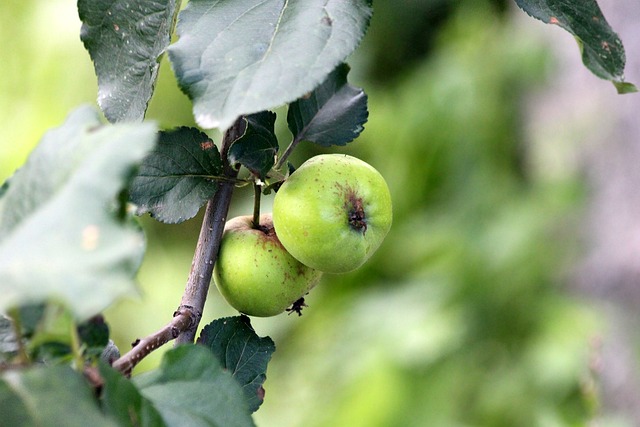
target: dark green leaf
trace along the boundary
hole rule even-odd
[[[140,264],[145,247],[144,237],[138,226],[123,220],[114,213],[117,209],[116,199],[122,188],[126,186],[136,166],[153,146],[156,138],[156,130],[152,124],[125,124],[101,127],[95,111],[87,107],[74,111],[62,127],[48,132],[22,168],[15,174],[9,187],[0,202],[0,313],[12,307],[54,299],[63,302],[81,319],[86,319],[100,311],[120,297],[135,291],[134,275]]]
[[[167,223],[179,223],[194,217],[202,205],[215,194],[218,184],[214,179],[222,174],[222,162],[217,148],[207,135],[195,128],[182,127],[171,131],[161,132],[159,141],[155,149],[144,160],[130,187],[130,197],[138,206],[137,214],[149,213],[157,220]]]
[[[22,336],[28,338],[32,336],[35,332],[42,319],[47,305],[42,303],[40,304],[32,304],[20,306],[17,312]]]
[[[177,31],[181,39],[167,49],[180,86],[193,102],[196,121],[201,127],[226,129],[240,116],[270,109],[295,100],[311,90],[324,80],[326,76],[356,48],[365,32],[371,16],[371,0],[316,0],[296,1],[274,0],[191,0],[180,14]]]
[[[109,342],[109,328],[102,315],[97,315],[77,326],[78,335],[85,349],[84,356],[100,356]]]
[[[198,344],[206,346],[217,356],[223,367],[229,371],[240,384],[252,411],[256,411],[262,403],[264,396],[264,390],[262,386],[266,378],[267,365],[275,349],[275,345],[270,337],[259,337],[252,328],[249,318],[245,316],[216,319],[204,328],[198,340]]]
[[[81,38],[93,61],[98,81],[98,102],[109,122],[130,121],[141,121],[144,117],[148,104],[153,92],[159,69],[159,58],[169,44],[176,11],[176,0],[129,0],[125,1],[103,0],[78,0],[78,9],[80,18],[83,23],[81,30]]]
[[[624,83],[625,52],[621,40],[609,25],[595,0],[516,0],[517,5],[533,17],[549,24],[554,24],[559,26],[575,36],[581,49],[583,63],[590,70],[599,77],[613,82],[620,94],[638,91],[631,83]]]
[[[294,136],[294,141],[306,140],[327,147],[333,145],[345,145],[357,137],[362,131],[368,117],[367,102],[367,97],[362,89],[351,86],[347,83],[348,65],[342,63],[329,75],[325,81],[309,94],[291,104],[288,111],[287,120],[289,128]]]
[[[118,421],[121,426],[138,426],[161,427],[166,425],[163,421],[159,413],[151,402],[142,396],[134,384],[120,373],[104,363],[100,363],[100,373],[104,381],[101,398],[103,408],[105,413]]]
[[[15,427],[48,426],[83,427],[87,426],[98,427],[116,426],[117,424],[106,418],[101,412],[95,402],[91,390],[82,376],[67,366],[54,366],[52,367],[39,367],[26,370],[5,372],[0,379],[0,424]]]
[[[109,340],[109,328],[104,319],[100,314],[89,319],[77,327],[79,338],[81,339],[82,343],[90,347],[105,347]]]
[[[193,345],[183,345],[165,353],[159,369],[137,376],[134,381],[144,398],[150,400],[167,425],[172,426],[176,425],[195,427],[205,426],[226,427],[242,427],[254,425],[241,390],[239,386],[229,373],[223,370],[215,356],[204,347]]]
[[[274,128],[276,118],[276,114],[272,112],[267,111],[245,116],[246,125],[244,134],[231,145],[228,156],[230,165],[241,164],[258,176],[264,179],[271,168],[273,167],[278,149],[278,143]]]

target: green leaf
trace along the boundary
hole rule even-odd
[[[585,66],[598,77],[612,81],[619,93],[628,93],[638,91],[632,83],[624,83],[624,70],[626,59],[623,44],[618,36],[609,25],[595,0],[516,0],[517,5],[531,16],[546,23],[557,25],[574,35],[578,42],[582,55],[582,60]]]
[[[37,330],[45,313],[48,304],[40,303],[38,304],[22,305],[14,314],[19,317],[19,322],[22,336],[30,339]]]
[[[218,187],[215,178],[222,174],[222,162],[217,147],[206,134],[194,128],[184,127],[161,133],[157,146],[144,160],[130,187],[130,199],[138,205],[137,214],[149,213],[157,220],[167,223],[179,223],[194,217],[202,205],[214,195]]]
[[[100,374],[104,380],[104,384],[101,397],[102,406],[106,414],[118,421],[121,426],[147,426],[160,427],[166,425],[163,421],[161,416],[154,406],[152,402],[142,396],[132,381],[126,378],[119,372],[104,363],[100,363]]]
[[[236,165],[241,164],[255,174],[264,179],[271,168],[273,167],[278,149],[278,143],[274,128],[276,118],[276,114],[272,112],[266,111],[246,116],[244,119],[246,123],[244,135],[234,141],[229,150],[228,157],[230,165]]]
[[[72,314],[65,308],[57,304],[49,304],[45,306],[37,327],[28,343],[28,349],[32,359],[39,361],[50,362],[58,361],[63,358],[69,358],[71,354],[75,331],[76,326]]]
[[[367,102],[367,97],[362,89],[351,86],[347,83],[348,65],[342,63],[314,91],[292,103],[289,107],[287,118],[288,126],[294,137],[294,142],[298,142],[303,140],[313,142],[326,147],[333,145],[345,145],[357,137],[363,130],[368,117]]]
[[[634,84],[626,82],[622,82],[614,81],[613,83],[617,90],[618,94],[623,94],[634,93],[638,92],[638,89]]]
[[[371,15],[371,0],[313,0],[299,1],[277,0],[191,0],[179,16],[177,32],[181,39],[167,50],[181,89],[193,100],[195,120],[201,127],[227,129],[239,116],[271,109],[292,101],[311,91],[340,63],[357,47],[367,28]]]
[[[91,347],[96,347],[103,348],[109,343],[109,328],[102,315],[97,315],[80,324],[77,328],[79,337],[84,345]]]
[[[54,366],[52,367],[38,367],[25,370],[5,372],[0,379],[0,412],[2,425],[15,427],[48,426],[82,427],[86,426],[99,427],[113,427],[117,425],[102,414],[95,402],[91,390],[82,376],[67,366]]]
[[[115,214],[118,195],[127,184],[136,166],[153,146],[156,138],[156,130],[152,124],[125,124],[101,127],[95,110],[87,107],[74,111],[63,126],[47,133],[22,168],[13,177],[10,185],[0,201],[0,313],[12,307],[54,299],[63,302],[82,320],[96,314],[118,298],[135,290],[134,275],[140,264],[145,247],[144,237],[139,227]]]
[[[84,348],[84,355],[97,357],[101,355],[103,351],[109,344],[109,328],[103,316],[97,315],[77,326],[77,332]]]
[[[198,427],[202,426],[229,427],[255,426],[239,386],[229,373],[223,370],[215,356],[204,347],[193,345],[184,345],[169,351],[164,355],[159,369],[138,376],[134,380],[143,397],[151,402],[168,426],[183,426]]]
[[[141,121],[144,117],[148,104],[153,92],[159,69],[159,58],[169,44],[176,11],[176,0],[129,0],[125,2],[110,0],[78,0],[78,12],[82,22],[81,39],[93,60],[99,88],[98,102],[108,120],[112,122],[127,121]]]
[[[268,337],[259,337],[253,329],[247,316],[240,316],[217,319],[204,327],[199,338],[198,343],[210,349],[219,359],[223,367],[229,371],[242,387],[246,398],[252,411],[256,411],[262,403],[264,398],[264,390],[262,386],[266,378],[267,365],[275,349],[275,343]]]

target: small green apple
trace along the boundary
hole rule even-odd
[[[308,292],[319,280],[322,273],[304,265],[291,256],[281,244],[275,232],[270,214],[262,214],[260,218],[260,225],[253,229],[253,216],[240,216],[227,221],[221,242],[219,254],[214,270],[214,280],[219,291],[230,305],[242,313],[253,316],[266,317],[281,313]]]
[[[377,170],[365,162],[352,156],[336,154],[326,154],[313,157],[304,163],[286,179],[274,198],[273,211],[274,226],[281,242],[291,255],[309,267],[328,273],[344,273],[360,267],[378,248],[391,227],[392,219],[392,206],[390,192],[384,179]]]

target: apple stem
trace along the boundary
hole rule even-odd
[[[262,189],[260,185],[256,182],[254,182],[254,202],[253,213],[252,228],[256,229],[260,229],[260,209],[261,193]]]
[[[229,164],[228,157],[229,146],[245,132],[246,122],[242,116],[224,133],[221,150],[225,180],[218,180],[218,189],[207,205],[190,272],[180,305],[173,315],[173,319],[157,332],[137,341],[131,350],[114,362],[113,366],[117,369],[126,374],[130,373],[133,367],[154,350],[171,340],[175,339],[176,345],[193,343],[203,311],[210,284],[214,266],[216,261],[225,224],[238,171]]]

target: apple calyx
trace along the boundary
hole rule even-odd
[[[348,188],[346,192],[346,196],[345,209],[348,214],[348,220],[350,227],[356,231],[360,232],[361,231],[364,236],[367,230],[367,225],[365,212],[362,199],[356,193],[352,188]]]
[[[367,230],[367,226],[364,209],[363,208],[361,199],[357,199],[348,209],[349,215],[348,214],[349,222],[350,226],[357,231],[362,231],[363,236]]]
[[[308,306],[305,302],[305,298],[301,297],[293,303],[290,307],[284,310],[288,312],[288,316],[294,312],[298,314],[298,316],[302,316],[302,311],[304,307],[308,307]]]

